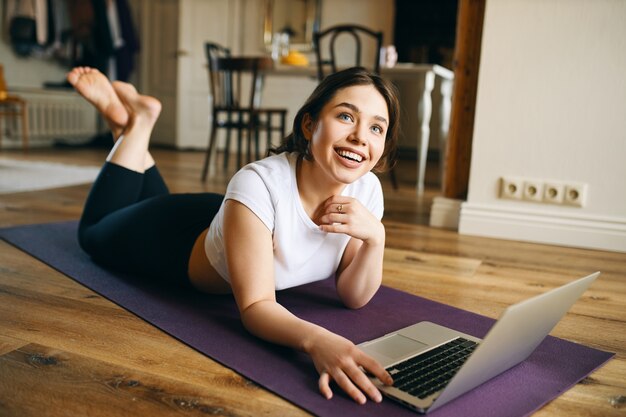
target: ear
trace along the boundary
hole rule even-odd
[[[303,117],[301,125],[302,131],[306,140],[311,140],[315,125],[313,120],[310,115],[311,114],[306,113]]]

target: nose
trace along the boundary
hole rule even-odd
[[[358,145],[365,145],[366,143],[366,131],[367,127],[364,124],[360,123],[356,123],[349,137],[349,140],[354,143]]]

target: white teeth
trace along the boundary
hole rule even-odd
[[[362,162],[363,158],[363,157],[355,153],[345,150],[339,150],[338,153],[341,156],[346,158],[351,159],[358,162]]]

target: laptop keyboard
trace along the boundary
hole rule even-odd
[[[394,380],[393,387],[423,399],[442,389],[450,381],[477,346],[477,343],[463,338],[458,338],[429,351],[387,368]]]

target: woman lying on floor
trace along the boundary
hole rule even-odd
[[[268,341],[301,350],[310,355],[319,374],[319,390],[327,398],[332,398],[331,379],[358,403],[365,403],[366,396],[379,403],[382,395],[361,369],[366,370],[388,385],[393,381],[380,364],[343,337],[293,315],[276,301],[275,291],[335,276],[337,294],[348,308],[360,308],[370,300],[381,285],[385,230],[382,224],[383,198],[380,182],[371,171],[384,169],[389,156],[395,153],[399,113],[395,90],[379,77],[356,67],[329,76],[321,82],[294,118],[293,131],[269,157],[246,166],[232,177],[225,196],[214,194],[170,194],[148,150],[150,135],[162,107],[157,99],[139,94],[131,84],[110,81],[95,69],[79,67],[68,73],[68,79],[78,92],[97,108],[106,120],[116,141],[87,199],[79,229],[80,246],[98,263],[152,279],[186,284],[210,293],[233,292],[244,326],[253,334]]]

